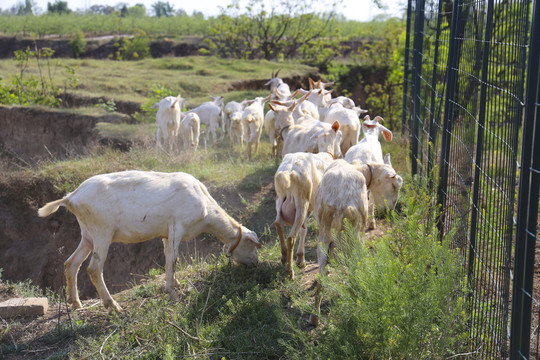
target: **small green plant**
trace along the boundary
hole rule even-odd
[[[95,106],[104,110],[111,113],[116,111],[117,109],[114,99],[110,99],[106,101],[102,100],[104,99],[99,99],[99,102]]]
[[[72,40],[70,41],[69,46],[71,50],[72,56],[75,58],[79,58],[85,53],[87,44],[82,31],[77,31],[74,36]]]
[[[124,37],[120,43],[115,43],[114,46],[118,49],[115,53],[115,60],[138,60],[150,57],[150,39],[146,35],[145,31],[138,29],[136,29],[132,38]]]
[[[52,57],[55,51],[47,47],[38,49],[35,44],[35,50],[31,50],[28,46],[26,50],[18,50],[14,52],[14,56],[17,63],[17,74],[11,75],[8,81],[4,83],[0,83],[0,103],[8,105],[42,105],[56,107],[61,106],[61,94],[69,88],[75,88],[78,84],[78,80],[75,76],[75,68],[66,66],[66,70],[68,74],[65,84],[64,90],[54,84],[54,78],[56,70],[59,65],[58,61],[53,64]],[[30,66],[34,61],[39,76],[29,74]]]

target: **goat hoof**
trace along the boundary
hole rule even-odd
[[[121,306],[115,301],[111,299],[110,301],[105,301],[104,303],[104,307],[107,308],[108,308],[119,313],[123,312],[123,310]]]
[[[81,302],[79,301],[81,300],[78,300],[71,302],[71,305],[74,310],[77,309],[81,308],[83,307]]]
[[[295,276],[294,271],[289,271],[289,277],[292,282],[295,278]]]
[[[318,326],[319,320],[317,315],[311,314],[308,322],[309,322],[310,325],[315,327]]]
[[[297,257],[296,261],[296,265],[300,268],[304,268],[306,265],[305,259],[302,255],[301,257]]]

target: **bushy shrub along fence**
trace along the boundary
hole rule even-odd
[[[538,339],[540,332],[540,292],[533,291],[535,252],[538,236],[537,226],[540,147],[540,118],[538,94],[540,83],[538,72],[540,33],[540,1],[495,0],[473,1],[455,0],[408,0],[407,31],[404,74],[403,129],[408,130],[413,174],[433,176],[433,201],[442,209],[437,224],[442,235],[452,224],[458,224],[453,244],[463,250],[464,264],[471,290],[469,296],[470,358],[520,358],[538,357]]]

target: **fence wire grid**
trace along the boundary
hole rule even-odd
[[[469,302],[470,358],[494,358],[527,359],[540,357],[540,270],[535,274],[536,247],[539,242],[538,197],[540,160],[539,107],[540,79],[538,70],[540,54],[540,1],[492,0],[483,1],[409,0],[407,11],[407,31],[405,57],[402,129],[410,135],[410,152],[413,175],[434,176],[439,180],[433,183],[436,199],[442,210],[438,224],[442,237],[451,227],[458,228],[452,243],[463,250],[465,268],[472,291]]]

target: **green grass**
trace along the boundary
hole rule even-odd
[[[258,79],[262,81],[270,78],[271,73],[279,69],[281,78],[299,75],[306,76],[312,76],[318,72],[316,68],[289,62],[271,62],[263,60],[241,60],[223,59],[207,56],[190,56],[178,58],[147,59],[136,61],[125,61],[82,59],[53,59],[51,66],[58,65],[53,82],[62,89],[68,75],[62,70],[62,66],[69,66],[75,68],[75,74],[81,81],[79,86],[71,92],[88,96],[102,96],[116,100],[122,100],[144,102],[150,94],[150,90],[154,85],[159,84],[166,87],[188,99],[187,107],[193,107],[210,100],[209,96],[227,95],[226,101],[248,98],[261,95],[261,91],[241,91],[229,93],[232,89],[232,83]],[[18,72],[15,60],[1,60],[0,65],[0,81],[6,81],[10,75]],[[25,74],[38,76],[38,69],[35,61],[31,61]]]
[[[270,225],[257,230],[264,245],[259,254],[260,264],[254,267],[231,264],[224,254],[202,258],[196,254],[190,258],[181,260],[175,272],[180,285],[177,301],[171,299],[164,289],[164,275],[161,269],[150,270],[147,281],[113,296],[126,310],[122,313],[106,313],[100,305],[79,311],[39,338],[40,344],[53,344],[58,358],[108,358],[116,356],[171,359],[185,357],[196,357],[208,359],[301,359],[372,359],[403,358],[438,359],[464,352],[468,335],[465,328],[463,281],[458,253],[448,247],[449,241],[438,242],[436,229],[432,221],[435,212],[427,205],[429,196],[422,184],[414,183],[409,178],[404,189],[399,213],[392,213],[388,219],[386,235],[376,238],[372,237],[360,244],[351,241],[354,237],[346,231],[344,240],[337,243],[335,255],[329,266],[330,276],[324,279],[324,298],[320,328],[314,329],[307,324],[314,298],[313,277],[298,271],[296,279],[292,282],[280,262],[280,249]],[[249,177],[249,183],[256,183],[276,170],[268,156],[270,149],[266,148],[238,177],[228,169],[237,159],[233,151],[219,150],[229,155],[214,159],[213,175],[206,180],[219,186],[238,188]],[[74,173],[84,163],[82,158],[76,165],[72,161],[47,165],[49,171],[67,174]],[[245,198],[244,218],[256,214],[265,201],[255,197]],[[32,348],[32,343],[20,345],[17,350],[7,342],[2,343],[3,355],[15,355]],[[141,149],[136,149],[129,155],[115,154],[120,158],[140,166]],[[314,249],[316,224],[310,223],[307,248]],[[160,162],[164,167],[181,165],[170,160]],[[249,185],[250,195],[260,191],[257,185]],[[207,152],[198,161],[215,156],[215,152]],[[12,322],[9,329],[22,328],[23,324]],[[105,158],[85,160],[104,163]],[[307,261],[316,261],[312,255]]]

